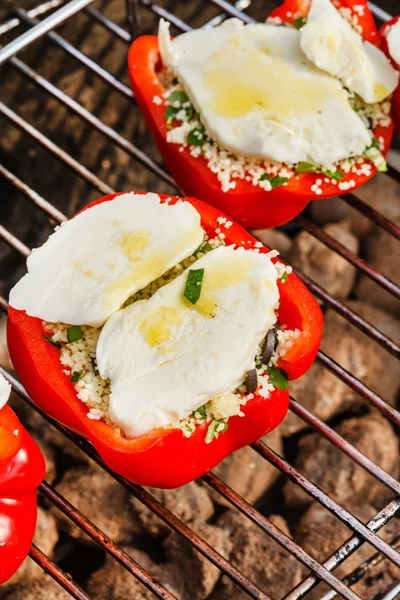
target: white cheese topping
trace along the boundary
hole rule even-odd
[[[388,34],[387,35],[387,40],[389,53],[393,60],[397,63],[400,69],[400,19],[395,24],[391,26]]]
[[[396,89],[398,82],[398,75],[383,52],[374,45],[367,41],[363,42],[362,38],[340,14],[329,0],[312,0],[306,24],[300,31],[301,41],[301,46],[308,59],[321,69],[340,79],[349,90],[357,94],[367,103],[381,102],[386,98]]]
[[[305,56],[300,45],[300,32],[293,28],[265,24],[245,25],[239,20],[231,19],[216,28],[196,30],[180,35],[171,42],[166,22],[160,21],[159,44],[163,63],[173,71],[184,88],[197,111],[210,137],[224,148],[236,154],[287,163],[310,162],[329,168],[336,162],[352,155],[360,155],[371,142],[371,137],[365,125],[351,107],[348,93],[338,80],[318,69]]]
[[[159,25],[159,36],[158,40],[160,53],[164,64],[170,66],[175,66],[179,56],[175,51],[170,39],[170,35],[169,31],[170,23],[161,18]]]
[[[0,410],[3,408],[8,401],[11,391],[11,386],[9,382],[0,374]]]
[[[152,429],[180,421],[209,400],[235,390],[243,381],[247,370],[254,368],[254,359],[261,341],[276,319],[274,312],[278,305],[279,294],[276,282],[276,270],[268,255],[231,247],[219,247],[194,263],[190,269],[205,269],[199,301],[193,306],[184,296],[189,269],[172,282],[159,289],[150,299],[136,302],[112,316],[103,328],[98,341],[96,356],[100,375],[111,382],[110,418],[130,438],[144,434]]]
[[[116,312],[129,297],[185,258],[191,255],[203,240],[204,234],[200,224],[200,215],[189,202],[182,202],[172,205],[161,203],[159,196],[151,193],[143,195],[128,193],[120,196],[111,201],[99,204],[81,213],[58,228],[41,247],[33,251],[27,261],[28,272],[10,292],[10,305],[19,310],[25,310],[27,314],[51,322],[61,322],[78,325],[101,326],[109,316]]]

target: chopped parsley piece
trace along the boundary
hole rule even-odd
[[[288,278],[288,275],[286,271],[284,271],[282,275],[281,280],[283,283],[287,282]]]
[[[193,254],[193,256],[197,257],[198,253],[203,251],[202,250],[202,249],[205,243],[203,241],[196,249]]]
[[[69,327],[67,330],[67,335],[68,343],[71,343],[79,340],[82,339],[82,330],[80,326],[79,325],[77,326],[76,325]]]
[[[189,270],[184,292],[184,296],[190,303],[194,305],[199,299],[201,294],[201,290],[204,273],[204,268],[199,269]]]
[[[334,172],[327,170],[321,170],[321,173],[328,177],[333,179],[337,181],[341,181],[345,176],[341,171],[337,170]]]
[[[296,167],[296,173],[310,172],[314,172],[316,173],[321,172],[319,168],[315,165],[311,163],[303,162],[299,162]]]
[[[217,438],[219,433],[223,433],[227,430],[228,426],[226,422],[221,420],[213,419],[210,424],[207,430],[205,441],[206,443],[210,443],[216,436]]]
[[[285,392],[288,388],[288,376],[286,372],[282,369],[274,367],[268,367],[267,370],[269,377],[270,383],[275,387]]]
[[[189,131],[187,138],[187,143],[190,145],[200,146],[202,147],[209,139],[206,133],[204,125],[199,125],[199,126]]]
[[[261,369],[262,367],[262,363],[259,356],[257,354],[255,357],[255,365],[256,369]]]
[[[207,253],[215,248],[205,242],[201,242],[203,243],[197,248],[193,254],[193,256],[197,257],[197,256],[200,252],[203,253]]]
[[[206,419],[207,415],[206,413],[206,409],[205,405],[201,406],[194,412],[194,414],[197,418],[202,420]]]
[[[322,174],[330,178],[334,179],[338,181],[342,180],[346,176],[342,172],[338,170],[334,171],[326,170],[319,168],[318,166],[311,163],[303,162],[299,162],[295,168],[296,173],[303,173],[307,172],[318,173]]]
[[[166,111],[165,109],[164,117],[167,123],[167,126],[171,124],[173,120],[176,120],[176,117],[178,113],[181,109],[180,108],[176,108],[172,106],[167,106]]]
[[[217,432],[219,433],[223,433],[227,430],[228,426],[228,424],[224,421],[220,421],[216,429]]]
[[[71,377],[70,376],[70,381],[71,383],[75,383],[82,379],[84,372],[83,370],[79,371],[74,371]]]
[[[270,174],[266,173],[264,173],[259,179],[259,181],[269,181],[271,185],[272,189],[280,186],[288,182],[288,178],[284,177],[277,176],[277,175],[272,178],[271,178]]]
[[[371,161],[375,166],[379,172],[387,172],[388,169],[386,161],[380,150],[380,146],[378,141],[373,137],[371,145],[364,150],[363,156]]]
[[[189,102],[189,98],[186,93],[187,92],[176,90],[171,93],[167,99],[171,104],[178,102],[181,106],[184,103]]]
[[[301,17],[297,19],[296,19],[293,24],[296,29],[300,30],[306,23],[306,19],[305,17]]]
[[[41,334],[41,337],[47,341],[54,346],[60,349],[61,347],[61,343],[57,341],[54,341],[52,337],[50,335],[48,336]]]
[[[192,433],[194,430],[190,425],[186,424],[185,425],[185,429],[190,433]]]
[[[177,120],[178,113],[183,109],[186,115],[189,120],[193,117],[195,112],[193,107],[187,95],[184,91],[175,90],[175,91],[171,93],[167,100],[171,103],[165,110],[164,117],[167,123],[167,127],[171,128],[172,121]]]

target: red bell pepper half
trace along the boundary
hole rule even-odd
[[[45,461],[37,445],[23,427],[14,413],[7,405],[0,410],[0,584],[4,583],[14,574],[28,554],[35,530],[37,514],[37,506],[36,489],[45,477]]]
[[[187,195],[199,198],[217,207],[246,228],[259,228],[274,227],[289,221],[299,214],[311,200],[316,200],[339,195],[338,186],[316,173],[300,173],[292,177],[287,184],[267,191],[245,180],[237,179],[235,188],[223,193],[217,177],[208,167],[204,156],[193,157],[188,148],[183,148],[179,145],[167,142],[167,125],[164,115],[166,108],[165,102],[157,103],[153,102],[154,97],[163,98],[164,88],[159,78],[158,74],[162,66],[156,36],[141,36],[135,40],[131,46],[128,57],[128,65],[131,82],[136,100],[146,120],[166,165],[180,188]],[[379,40],[377,30],[366,0],[340,0],[334,2],[335,6],[347,8],[357,15],[365,39],[377,44]],[[289,23],[308,14],[310,0],[287,0],[270,15],[278,17],[285,23]],[[373,133],[376,139],[383,139],[385,156],[389,148],[393,133],[393,124],[387,127],[376,126]],[[371,163],[371,175],[347,173],[341,182],[354,180],[357,188],[367,182],[376,172],[375,166]],[[322,194],[317,196],[310,190],[318,179],[322,179]],[[355,5],[364,8],[362,17],[351,8]]]
[[[206,445],[205,438],[208,424],[198,425],[191,437],[186,438],[180,429],[159,429],[129,441],[116,429],[101,421],[89,420],[85,404],[78,399],[74,388],[60,363],[59,350],[41,337],[44,332],[41,320],[30,316],[9,306],[8,344],[11,357],[23,383],[34,401],[52,417],[86,438],[92,443],[106,463],[117,472],[135,483],[164,488],[172,488],[186,484],[211,469],[230,453],[252,442],[274,429],[283,420],[288,408],[288,392],[277,389],[266,399],[256,394],[242,409],[246,416],[230,417],[227,431]],[[290,329],[298,328],[302,333],[278,366],[286,371],[290,379],[297,378],[308,369],[316,355],[322,333],[323,319],[320,308],[308,290],[294,274],[290,274],[286,283],[279,283],[280,301],[278,316],[280,323]],[[215,237],[218,217],[223,216],[218,210],[192,198],[186,198],[200,214],[202,225],[209,237]],[[257,241],[238,225],[234,223],[226,232],[225,243],[252,248]],[[115,195],[111,195],[90,204],[84,211],[98,203],[112,201]],[[174,197],[168,203],[174,204],[180,198]],[[269,252],[264,246],[260,252]],[[162,202],[168,197],[161,195]]]
[[[396,24],[400,20],[400,16],[397,16],[383,25],[380,30],[379,33],[381,37],[381,43],[382,49],[390,59],[393,65],[396,69],[400,71],[400,64],[395,61],[391,56],[388,49],[387,36],[392,26]],[[393,100],[393,112],[396,130],[397,134],[400,136],[400,84],[394,93]]]

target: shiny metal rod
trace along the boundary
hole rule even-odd
[[[63,4],[65,0],[49,0],[30,10],[27,13],[30,17],[35,18],[41,15],[51,11],[52,9],[57,8]],[[19,18],[15,17],[10,19],[0,26],[0,36],[6,33],[19,26],[20,22]]]
[[[71,0],[69,3],[62,7],[42,21],[37,25],[14,40],[4,47],[0,49],[0,66],[2,64],[41,37],[56,27],[94,1],[92,0]]]
[[[371,11],[376,18],[385,22],[392,19],[392,15],[391,15],[387,12],[372,2],[368,2],[368,5]]]

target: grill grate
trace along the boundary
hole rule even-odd
[[[360,598],[349,587],[368,573],[370,567],[387,558],[400,568],[399,539],[394,539],[390,545],[378,535],[379,530],[395,516],[400,516],[400,498],[394,499],[365,525],[260,440],[251,445],[254,450],[349,527],[354,534],[321,564],[214,474],[210,472],[203,477],[205,483],[220,494],[310,570],[310,574],[284,597],[289,600],[302,598],[322,580],[332,589],[323,598],[329,600],[337,594],[349,600]],[[44,36],[68,57],[76,61],[86,74],[99,79],[106,86],[129,102],[134,98],[130,88],[121,80],[54,31],[55,27],[82,12],[88,20],[88,27],[100,26],[106,29],[115,41],[130,44],[131,37],[127,30],[106,15],[105,1],[99,10],[88,5],[94,0],[51,0],[28,12],[19,9],[0,28],[0,35],[10,37],[15,31],[16,37],[0,50],[0,64],[4,63],[37,87],[40,93],[56,101],[77,117],[92,131],[96,131],[109,147],[119,148],[158,178],[161,185],[175,191],[176,187],[172,179],[151,155],[141,149],[15,55],[24,48]],[[268,600],[268,590],[262,590],[182,521],[144,489],[125,480],[103,463],[89,443],[52,420],[33,404],[23,387],[11,374],[0,368],[0,372],[11,382],[14,390],[31,408],[39,413],[145,505],[253,598]],[[40,488],[41,493],[159,598],[171,600],[174,596],[45,481]],[[69,168],[92,189],[107,195],[115,190],[111,186],[14,111],[12,107],[0,101],[0,113],[5,120],[54,157],[65,167],[65,178]],[[400,484],[391,476],[348,442],[296,400],[291,397],[290,410],[309,426],[317,431],[395,494],[400,497]],[[302,273],[295,272],[316,296],[394,356],[400,358],[400,348],[393,340]],[[299,216],[297,224],[394,296],[399,298],[400,290],[397,285],[346,248],[304,216]],[[321,351],[317,355],[322,365],[394,423],[400,426],[400,413],[330,357]],[[149,0],[126,0],[129,28],[136,34],[141,31],[141,22],[148,14],[166,18],[180,31],[189,31],[191,26],[171,12]],[[0,165],[0,175],[43,213],[53,224],[66,220],[65,215],[4,165]],[[86,592],[36,547],[32,546],[30,556],[76,599],[90,599]],[[346,195],[345,201],[392,236],[400,239],[400,229],[394,223],[366,204],[355,193]],[[376,554],[341,581],[331,572],[367,541],[377,550]],[[255,20],[244,12],[251,4],[250,0],[239,0],[233,5],[223,0],[208,0],[220,11],[205,26],[219,24],[227,16],[235,16],[249,23]],[[29,245],[0,224],[0,238],[24,258],[30,253]],[[400,597],[399,585],[387,592],[383,600],[391,600]],[[390,16],[378,7],[370,5],[377,18],[387,20]],[[400,173],[392,166],[387,175],[400,183]],[[7,301],[0,295],[0,306],[6,313]],[[40,22],[35,19],[41,16],[45,18]]]

